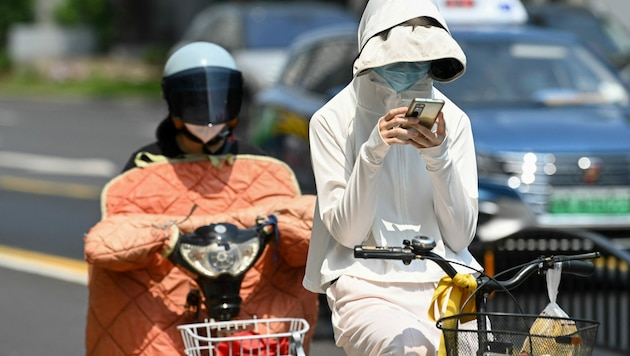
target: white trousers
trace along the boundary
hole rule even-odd
[[[418,355],[435,355],[439,346],[441,331],[428,317],[429,306],[436,287],[436,283],[394,283],[369,281],[350,276],[343,276],[327,289],[327,298],[332,314],[332,322],[336,345],[343,348],[348,356],[382,355],[411,356]]]

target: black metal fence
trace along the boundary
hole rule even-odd
[[[567,255],[598,251],[602,257],[593,260],[596,268],[593,276],[587,278],[568,275],[563,275],[561,281],[557,298],[558,305],[571,317],[579,319],[598,320],[600,324],[596,346],[601,349],[624,355],[630,354],[630,253],[616,246],[603,236],[595,233],[578,230],[552,231],[525,231],[494,243],[478,246],[473,252],[489,273],[495,273],[532,260],[542,255]],[[498,293],[489,300],[488,306],[491,311],[519,312],[519,305],[523,313],[538,314],[549,304],[545,276],[531,278],[512,293],[518,301],[518,306],[506,293]]]

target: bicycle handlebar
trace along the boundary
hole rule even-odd
[[[593,263],[589,262],[576,260],[577,261],[566,261],[562,262],[562,273],[566,274],[570,274],[582,277],[588,277],[593,275],[595,268]],[[599,253],[598,255],[589,258],[599,258]]]
[[[600,257],[599,252],[582,254],[542,256],[528,263],[523,267],[510,279],[501,281],[488,276],[482,276],[478,278],[478,283],[481,290],[488,292],[511,290],[517,287],[535,272],[544,271],[554,267],[555,263],[562,263],[562,274],[571,274],[586,277],[592,275],[594,271],[594,263],[583,261]],[[430,238],[424,237],[419,237],[412,241],[404,240],[402,247],[367,246],[357,245],[354,249],[354,257],[368,259],[384,259],[401,260],[404,264],[408,264],[415,259],[428,259],[439,265],[449,277],[454,277],[457,272],[449,261],[431,251],[435,245],[434,241]]]
[[[354,248],[354,258],[375,259],[385,259],[400,260],[407,265],[414,259],[430,259],[439,265],[450,277],[454,277],[457,272],[449,262],[433,252],[427,251],[423,251],[420,255],[407,247],[393,247],[371,246],[365,246],[359,245]]]
[[[590,259],[599,257],[599,252],[594,253],[574,255],[543,256],[535,260],[531,261],[523,267],[519,269],[513,277],[507,280],[499,280],[487,276],[483,276],[478,279],[480,288],[483,292],[495,292],[515,289],[534,273],[544,271],[553,268],[556,263],[561,263],[561,274],[570,274],[585,277],[592,275],[594,271],[594,266],[592,262],[582,261],[585,259]]]
[[[413,259],[417,259],[419,257],[414,252],[407,248],[401,247],[366,246],[361,245],[357,245],[354,249],[354,258],[373,259],[384,259],[401,260],[405,264],[409,264]]]

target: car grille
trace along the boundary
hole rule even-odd
[[[627,195],[630,190],[630,153],[600,154],[577,154],[573,153],[561,154],[503,153],[495,157],[501,166],[504,173],[510,176],[509,185],[520,192],[525,202],[535,215],[556,213],[549,199],[555,194],[562,192],[567,196],[577,194],[590,194],[587,192],[606,192],[613,195],[620,192]]]

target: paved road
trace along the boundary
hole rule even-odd
[[[72,282],[7,268],[0,268],[0,281],[2,285],[0,292],[0,356],[67,355],[84,355],[83,342],[83,335],[85,324],[85,313],[87,306],[87,291],[84,284],[80,282],[80,278]],[[342,350],[334,346],[331,340],[319,340],[312,342],[311,356],[345,356]],[[621,356],[614,353],[608,353],[602,350],[596,350],[593,356]]]
[[[0,279],[2,286],[0,293],[0,341],[0,355],[7,356],[60,355],[84,355],[83,340],[87,300],[87,290],[84,285],[59,280],[28,273],[2,268],[0,268]]]
[[[84,355],[83,339],[87,306],[87,290],[84,284],[6,268],[0,268],[0,281],[2,285],[0,292],[0,356],[67,355]],[[313,341],[311,355],[316,356],[341,356],[345,354],[329,340],[319,340]]]

